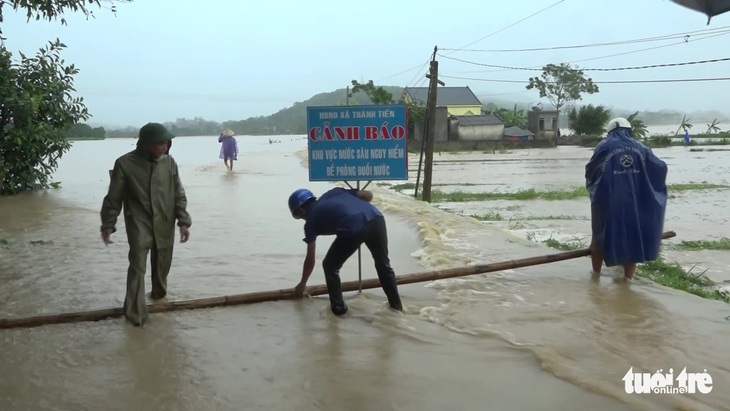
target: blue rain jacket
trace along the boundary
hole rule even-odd
[[[630,129],[618,128],[611,131],[606,138],[597,145],[592,156],[585,169],[586,187],[590,195],[593,238],[598,248],[602,253],[607,267],[656,260],[659,253],[667,200],[666,178],[668,170],[666,163],[658,158],[650,149],[633,138]]]

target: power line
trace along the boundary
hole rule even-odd
[[[566,0],[559,0],[559,1],[550,6],[547,7],[510,25],[505,27],[490,34],[481,38],[462,47],[463,48],[467,47],[499,33],[520,23],[555,6],[565,1]],[[379,82],[404,74],[424,66],[419,64],[410,68],[389,76],[380,79]],[[461,49],[452,49],[452,50],[449,54],[453,54]],[[407,83],[410,84],[411,82]]]
[[[669,34],[667,35],[625,40],[612,42],[594,43],[565,46],[556,46],[535,48],[513,49],[469,49],[461,48],[459,49],[445,48],[440,49],[443,51],[448,51],[483,52],[498,53],[521,52],[549,51],[556,50],[611,46],[631,44],[647,42],[670,40],[678,38],[682,38],[687,42],[693,34],[714,34],[714,32],[730,30],[730,25],[716,28],[697,30],[695,31]]]
[[[681,33],[668,34],[664,36],[649,37],[641,39],[625,40],[608,43],[600,43],[586,44],[571,46],[562,46],[539,48],[526,49],[496,50],[451,49],[445,48],[439,50],[444,51],[450,50],[454,51],[501,52],[540,51],[547,50],[555,50],[575,48],[597,47],[604,45],[611,45],[634,44],[646,42],[650,39],[663,40],[671,40],[682,37],[682,41],[679,42],[618,53],[578,60],[569,61],[568,63],[577,63],[627,55],[679,45],[699,41],[730,34],[730,26],[717,27],[719,28],[698,30]],[[424,66],[420,65],[415,66],[400,72],[381,79],[379,81],[385,80],[414,70]],[[488,73],[506,70],[506,69],[484,71]],[[453,53],[438,54],[443,57],[446,57]],[[687,38],[695,33],[695,39]],[[534,69],[542,69],[539,67],[534,67]]]
[[[730,77],[720,77],[718,78],[705,78],[683,79],[670,79],[648,80],[631,80],[609,81],[593,81],[594,84],[629,84],[652,83],[672,83],[693,82],[716,81],[726,81],[730,80]],[[475,81],[491,82],[502,83],[516,83],[527,84],[527,81],[515,80],[489,79],[464,77],[441,75],[438,77],[445,78]]]
[[[394,74],[388,76],[380,79],[379,78],[378,82],[404,74],[420,68],[424,66],[420,64],[417,65],[410,68]]]
[[[479,42],[512,27],[522,22],[558,5],[564,2],[566,0],[560,0],[555,3],[528,16],[520,20],[505,27],[485,36],[462,47],[458,49],[453,49],[447,54],[452,54],[456,52],[464,49],[469,46]]]
[[[638,53],[646,51],[654,50],[662,48],[670,47],[678,45],[685,44],[683,40],[682,42],[663,45],[646,48],[624,52],[583,59],[577,60],[572,60],[565,63],[577,63],[582,62],[602,59],[626,55]],[[717,34],[709,35],[706,37],[695,39],[694,42],[705,40],[718,36],[730,34],[730,31]],[[482,72],[487,73],[506,71],[510,69],[498,69],[496,70],[488,70]],[[530,68],[533,69],[542,70],[538,66]]]
[[[668,44],[664,45],[635,50],[626,52],[618,53],[596,57],[572,61],[571,63],[575,63],[595,60],[607,58],[615,57],[647,51],[659,49],[673,46],[677,45],[690,44],[684,41],[680,41],[682,42]],[[705,37],[694,40],[694,42],[705,40],[716,37],[724,35],[730,34],[730,31],[717,34],[708,35]]]
[[[429,64],[433,57],[433,55],[430,55],[428,59],[426,61],[420,68],[416,75],[413,79],[407,83],[407,87],[414,83],[418,81],[419,73],[422,77],[422,81],[425,81],[426,78],[425,75],[428,71],[428,69],[425,73],[421,74],[423,70],[423,68],[427,66]]]
[[[639,66],[608,68],[580,68],[584,71],[615,71],[634,70],[667,67],[672,67],[690,65],[713,63],[725,61],[730,61],[730,57],[726,58],[722,58],[706,60],[696,61],[677,63],[659,64]],[[445,56],[445,55],[438,54],[439,56],[444,58],[469,64],[487,67],[500,68],[510,70],[537,71],[542,71],[542,68],[515,67],[495,65],[477,62]]]

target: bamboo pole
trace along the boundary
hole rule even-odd
[[[397,283],[401,285],[459,277],[525,267],[556,262],[588,256],[592,253],[589,248],[578,250],[514,260],[427,272],[413,273],[396,277]],[[149,313],[156,313],[249,304],[271,301],[292,299],[296,298],[292,289],[273,290],[226,296],[170,302],[161,302],[148,305]],[[123,316],[123,308],[110,308],[97,310],[47,315],[13,319],[0,319],[0,329],[6,329],[88,321],[96,321]],[[361,283],[362,289],[380,288],[380,284],[377,278],[358,281],[350,281],[341,283],[343,292],[358,291]],[[307,293],[311,296],[315,296],[327,294],[327,288],[325,284],[312,286],[307,288]],[[663,233],[662,239],[667,239],[675,237],[676,233],[672,231]]]

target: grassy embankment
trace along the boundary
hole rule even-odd
[[[460,152],[481,151],[485,153],[495,154],[497,153],[504,154],[511,150],[545,148],[551,148],[555,146],[549,141],[541,140],[523,142],[489,141],[478,141],[468,142],[464,141],[456,142],[452,141],[435,143],[434,151],[438,153],[447,152]],[[725,132],[714,134],[702,134],[692,135],[690,147],[707,146],[719,146],[730,145],[730,133]],[[639,140],[649,148],[660,148],[674,146],[685,146],[682,135],[663,135],[650,137]],[[582,143],[574,145],[585,147],[595,147],[604,137],[582,137]],[[411,153],[420,153],[422,144],[418,141],[409,140],[407,150]],[[708,149],[707,151],[725,151],[725,149]],[[695,149],[691,151],[699,150],[706,151],[701,149]]]
[[[670,264],[661,259],[656,261],[640,264],[637,268],[637,275],[651,280],[662,285],[697,295],[705,298],[714,299],[730,303],[730,293],[718,291],[716,284],[702,273],[694,274],[692,269],[686,271],[677,264]],[[571,190],[559,191],[542,191],[533,189],[523,190],[511,193],[488,192],[474,193],[460,191],[446,192],[438,190],[432,190],[432,203],[453,202],[507,200],[522,201],[539,199],[546,200],[570,200],[584,198],[588,196],[587,190],[582,186]],[[675,250],[730,250],[730,238],[723,238],[719,240],[682,241],[681,243],[666,247]],[[677,192],[713,189],[729,189],[728,185],[700,183],[667,185],[669,192]],[[573,250],[586,247],[582,241],[561,242],[551,238],[542,242],[552,248],[563,251]],[[569,220],[577,218],[565,215],[550,215],[520,218],[524,220]],[[482,221],[504,221],[505,219],[501,214],[493,212],[482,215],[470,216]],[[415,190],[415,185],[410,183],[390,186],[396,191]]]
[[[533,200],[571,200],[589,197],[586,187],[578,187],[573,189],[560,191],[544,191],[532,189],[522,190],[507,193],[499,192],[469,192],[458,190],[448,192],[436,189],[431,191],[431,198],[434,203],[449,202],[484,201],[503,200],[524,201]],[[730,185],[713,184],[703,183],[689,183],[685,184],[671,184],[667,185],[669,193],[699,190],[720,189],[729,189]],[[395,191],[415,190],[415,183],[406,183],[390,186]],[[433,186],[439,186],[439,184],[434,184]],[[462,186],[466,184],[458,184]],[[442,186],[446,184],[440,184]]]
[[[730,133],[723,132],[716,134],[700,134],[691,136],[690,147],[703,146],[719,146],[730,145]],[[675,146],[685,146],[682,135],[663,135],[659,136],[653,136],[639,140],[648,147],[653,148],[661,148]],[[601,140],[600,136],[595,138],[587,139],[582,146],[587,147],[593,147]]]
[[[715,282],[705,276],[705,272],[693,273],[694,268],[685,271],[679,264],[666,262],[661,257],[657,260],[637,265],[636,275],[668,287],[693,294],[704,298],[718,300],[730,304],[730,292],[720,290]],[[723,238],[719,240],[684,241],[676,245],[664,246],[665,249],[697,250],[701,249],[730,250],[730,239]],[[568,251],[588,247],[580,240],[562,242],[551,238],[542,242],[555,250]]]

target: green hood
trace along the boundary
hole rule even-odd
[[[137,144],[138,146],[144,144],[155,143],[159,142],[172,140],[175,136],[167,130],[165,126],[159,123],[148,123],[140,129],[139,134],[139,138]]]

